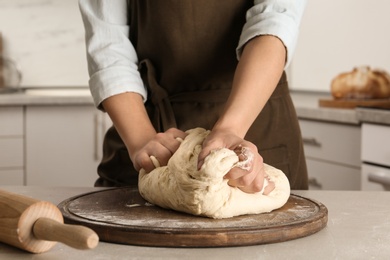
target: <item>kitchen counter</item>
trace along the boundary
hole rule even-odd
[[[74,249],[59,243],[49,251],[42,254],[34,255],[0,243],[0,259],[106,259],[388,259],[390,252],[389,242],[390,238],[390,192],[335,191],[293,191],[292,193],[316,200],[324,204],[329,209],[329,218],[327,227],[317,233],[307,237],[280,243],[254,246],[219,248],[163,248],[123,245],[100,242],[95,249],[84,251]],[[15,186],[0,186],[0,189],[6,190],[57,204],[64,200],[73,196],[96,190],[99,188],[82,188]]]
[[[294,104],[296,108],[297,114],[300,119],[304,119],[324,121],[358,125],[365,122],[390,125],[390,109],[366,108],[359,107],[355,109],[331,108],[319,107],[319,99],[332,99],[331,95],[326,93],[305,92],[299,91],[292,91],[291,94]]]
[[[323,121],[353,124],[357,125],[361,123],[357,115],[356,110],[352,109],[328,108],[319,107],[319,99],[324,98],[331,98],[330,94],[309,92],[292,91],[291,96],[296,109],[297,114],[300,119],[306,119]]]
[[[0,106],[31,105],[93,105],[93,100],[88,87],[76,87],[58,88],[60,87],[52,88],[47,88],[29,88],[8,93],[0,93]]]
[[[356,111],[357,116],[361,122],[373,123],[390,125],[390,109],[385,109],[365,108],[357,108]]]
[[[382,124],[390,124],[390,110],[368,109],[363,108],[351,109],[325,108],[319,106],[317,101],[321,98],[331,98],[330,94],[321,92],[291,91],[291,94],[299,119],[305,119],[358,125],[362,122],[368,122]],[[0,106],[7,106],[24,105],[28,106],[32,105],[89,105],[93,106],[93,100],[87,87],[55,88],[30,88],[12,93],[0,93]]]

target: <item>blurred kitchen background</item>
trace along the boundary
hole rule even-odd
[[[3,36],[3,54],[12,59],[19,65],[23,75],[21,86],[53,87],[74,86],[86,86],[88,83],[88,77],[84,41],[84,31],[77,0],[0,0],[0,31]]]
[[[0,0],[0,33],[2,37],[2,56],[12,60],[23,75],[19,88],[29,88],[28,92],[0,94],[0,184],[14,185],[91,186],[96,178],[96,167],[101,156],[101,146],[104,133],[110,125],[110,120],[94,108],[87,89],[88,79],[84,41],[84,31],[77,0]],[[365,114],[367,110],[351,109],[326,109],[318,107],[318,100],[330,96],[330,82],[337,75],[358,66],[369,66],[390,72],[390,36],[388,27],[390,23],[390,0],[309,0],[302,22],[300,35],[294,58],[288,70],[290,85],[303,133],[312,189],[332,189],[349,190],[372,189],[386,190],[390,185],[390,161],[389,110],[374,110],[375,116]],[[371,150],[363,150],[372,145],[378,156],[366,159],[365,154],[371,154]],[[378,171],[370,168],[380,165],[380,174],[370,174]],[[373,116],[379,120],[372,121]]]
[[[309,0],[302,22],[300,35],[294,59],[289,69],[291,88],[295,90],[324,91],[329,93],[329,84],[331,79],[341,72],[351,70],[354,66],[365,65],[381,68],[390,71],[390,36],[389,32],[390,17],[387,12],[390,8],[390,2],[386,0],[374,0],[369,2],[362,0]],[[84,34],[82,22],[79,12],[77,0],[0,0],[0,30],[4,39],[4,55],[16,61],[21,68],[23,73],[22,86],[56,87],[71,86],[86,86],[88,81],[84,44]]]

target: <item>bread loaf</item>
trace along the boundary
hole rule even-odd
[[[386,71],[378,70],[373,70],[367,66],[363,66],[361,67],[355,67],[352,71],[343,73],[340,74],[333,79],[331,83],[331,92],[332,96],[336,99],[379,99],[390,98],[390,75]]]

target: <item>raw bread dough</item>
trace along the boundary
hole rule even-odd
[[[168,208],[195,215],[206,216],[212,218],[227,218],[240,215],[253,214],[268,212],[281,207],[287,202],[290,194],[290,188],[288,180],[283,172],[269,165],[264,164],[266,173],[269,177],[269,180],[275,183],[275,189],[267,195],[263,195],[262,192],[249,194],[227,184],[228,180],[222,178],[231,168],[236,166],[239,161],[238,157],[235,152],[226,148],[213,151],[206,157],[203,165],[199,171],[197,169],[197,163],[198,155],[201,150],[202,143],[210,131],[200,128],[196,128],[191,130],[187,131],[188,135],[181,144],[179,148],[171,158],[166,166],[158,167],[148,174],[141,170],[139,176],[139,191],[142,197],[151,203],[164,208]]]

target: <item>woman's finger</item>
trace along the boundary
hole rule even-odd
[[[184,139],[187,134],[181,130],[174,128],[172,128],[163,133],[157,133],[152,140],[147,143],[136,155],[134,161],[134,165],[135,169],[139,171],[142,167],[147,173],[156,168],[156,165],[165,166],[173,154],[179,147],[182,139]]]
[[[144,169],[146,173],[148,173],[152,171],[155,167],[149,155],[145,152],[141,153],[137,156],[136,161],[134,164],[134,168],[138,171],[140,171],[140,169]]]

